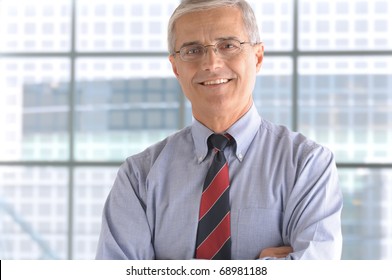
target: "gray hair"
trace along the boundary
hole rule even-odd
[[[192,12],[202,11],[222,7],[236,7],[241,10],[245,29],[248,33],[249,41],[253,43],[259,43],[260,41],[259,29],[258,28],[256,18],[252,9],[250,5],[244,0],[182,0],[180,4],[173,13],[169,21],[168,26],[168,49],[170,54],[175,54],[175,34],[174,30],[176,21],[179,17]]]

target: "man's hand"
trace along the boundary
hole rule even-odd
[[[280,247],[274,247],[263,249],[260,254],[259,258],[271,257],[280,258],[285,258],[289,253],[293,252],[293,248],[290,246],[284,246]]]

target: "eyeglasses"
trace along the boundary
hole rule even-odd
[[[244,44],[248,44],[255,45],[250,42],[241,42],[235,39],[223,39],[212,45],[192,44],[181,47],[179,51],[175,51],[174,55],[179,53],[181,60],[188,62],[195,62],[201,60],[207,52],[207,47],[213,47],[214,52],[222,58],[227,59],[232,57],[236,55],[242,51]]]

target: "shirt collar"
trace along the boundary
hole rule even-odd
[[[244,158],[248,149],[258,130],[261,122],[261,119],[256,108],[254,104],[253,104],[249,111],[235,123],[226,131],[228,133],[235,139],[236,143],[236,154],[237,158],[241,163]],[[197,158],[199,164],[205,159],[208,153],[208,146],[207,141],[209,136],[215,132],[206,127],[198,121],[194,119],[191,129],[193,139],[195,147],[195,151]]]

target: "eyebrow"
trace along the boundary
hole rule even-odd
[[[191,45],[197,44],[201,44],[201,42],[199,41],[192,41],[190,42],[186,42],[181,45],[180,48]]]

